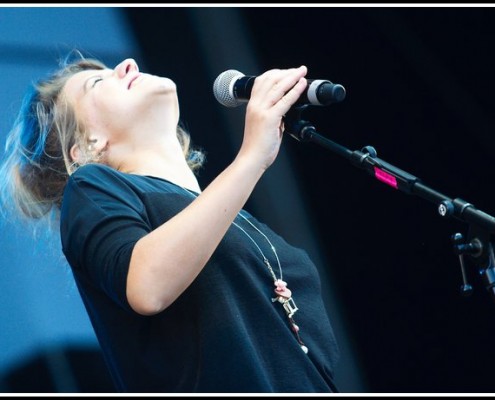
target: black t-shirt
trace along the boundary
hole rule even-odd
[[[259,252],[264,252],[279,279],[278,264],[267,240],[238,215],[234,221],[254,239],[259,248],[233,223],[210,259],[193,283],[164,312],[151,316],[142,316],[132,310],[126,299],[126,280],[132,250],[138,240],[177,214],[194,200],[194,194],[164,179],[123,173],[103,165],[91,164],[79,168],[70,178],[65,189],[61,212],[61,237],[63,251],[72,269],[75,280],[118,391],[123,392],[164,393],[193,392],[208,393],[331,392],[336,390],[332,381],[338,348],[321,296],[320,282],[316,268],[304,251],[292,246],[244,210],[240,212],[260,229],[274,245],[283,270],[283,279],[287,282],[298,310],[293,317],[300,329],[300,337],[309,350],[308,355],[302,351],[281,304],[271,300],[275,297],[273,279]]]

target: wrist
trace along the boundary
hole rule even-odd
[[[256,181],[260,178],[269,166],[259,157],[254,156],[250,154],[246,154],[241,151],[237,155],[232,163],[232,167],[238,171],[241,176],[248,180],[252,179]]]

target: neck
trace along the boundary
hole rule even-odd
[[[143,175],[152,176],[165,179],[175,184],[197,192],[201,192],[198,182],[195,175],[189,167],[185,158],[181,147],[178,141],[169,142],[155,143],[151,146],[138,148],[134,148],[131,156],[126,158],[124,162],[119,165],[118,169],[123,172],[139,175]]]

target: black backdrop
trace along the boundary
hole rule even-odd
[[[320,133],[353,150],[372,144],[382,159],[420,178],[424,184],[452,198],[460,197],[491,215],[495,215],[493,197],[494,169],[492,163],[495,129],[495,10],[489,7],[241,7],[240,11],[262,71],[243,71],[254,75],[271,68],[307,65],[310,78],[328,79],[346,86],[347,96],[343,102],[326,108],[311,108],[305,115]],[[449,239],[454,232],[467,233],[468,226],[461,221],[440,218],[436,205],[386,186],[338,156],[319,146],[286,138],[284,144],[294,166],[312,217],[314,230],[331,265],[331,275],[350,338],[361,363],[367,392],[450,392],[495,392],[493,359],[495,355],[495,310],[493,300],[485,289],[474,265],[469,265],[468,274],[475,291],[471,297],[460,296],[461,274],[459,262]],[[187,7],[127,8],[125,12],[134,28],[149,71],[171,77],[179,83],[182,115],[197,142],[208,151],[208,163],[200,178],[202,185],[206,184],[232,159],[211,89],[212,82],[205,72],[196,30]]]

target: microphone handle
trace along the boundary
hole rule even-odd
[[[320,106],[324,106],[336,102],[342,101],[344,98],[346,93],[344,87],[339,84],[335,84],[327,80],[307,79],[307,88],[299,98],[294,105],[297,106],[310,104]],[[250,98],[256,76],[243,76],[235,81],[232,90],[232,94],[237,101],[247,102]]]
[[[243,76],[235,81],[233,87],[232,92],[235,99],[239,101],[243,101],[247,102],[250,98],[252,89],[256,76]]]

